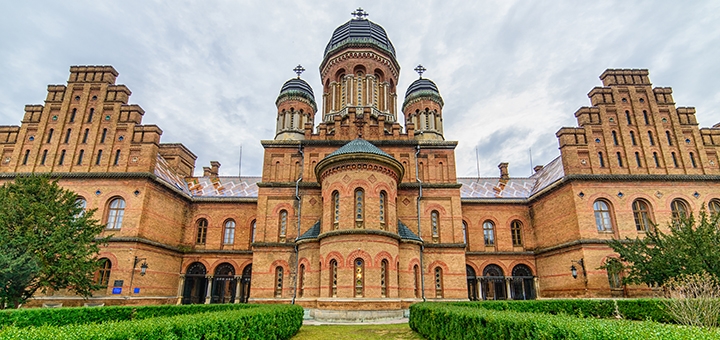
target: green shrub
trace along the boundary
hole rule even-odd
[[[77,324],[58,327],[54,326],[47,326],[24,328],[9,326],[0,331],[0,339],[36,340],[70,339],[145,339],[149,340],[158,339],[287,339],[295,335],[302,325],[303,315],[302,307],[294,305],[252,305],[247,308],[196,314],[165,317],[157,317],[131,321],[115,321],[99,324]]]
[[[674,318],[668,314],[661,299],[616,299],[621,316],[626,319],[644,321],[649,320],[664,323],[675,323]]]
[[[490,310],[509,311],[567,315],[585,317],[591,317],[608,318],[614,316],[615,312],[615,306],[612,300],[567,299],[566,299],[558,299],[554,300],[516,300],[494,301],[468,302],[461,302],[451,303],[451,305],[457,306],[481,308]]]
[[[455,305],[447,303],[421,303],[410,306],[410,327],[428,339],[488,339],[492,338],[505,339],[720,339],[720,332],[698,328],[663,324],[646,321],[606,320],[589,318],[581,319],[569,316],[495,310],[489,310],[482,308]]]

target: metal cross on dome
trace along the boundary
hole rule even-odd
[[[354,18],[357,20],[362,20],[369,15],[368,14],[368,13],[364,11],[361,7],[358,7],[355,11],[350,14],[356,17]]]
[[[419,64],[414,70],[418,73],[421,79],[422,79],[422,74],[427,70],[423,66]]]
[[[296,73],[299,79],[301,74],[302,73],[306,70],[299,64],[292,70]]]

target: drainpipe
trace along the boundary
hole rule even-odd
[[[421,240],[420,251],[420,264],[421,286],[421,294],[423,301],[426,301],[424,285],[424,263],[423,259],[424,247],[424,241],[422,241],[421,230],[421,210],[422,188],[422,181],[420,180],[419,171],[418,157],[420,152],[420,145],[418,144],[416,148],[415,158],[416,180],[419,185],[419,195],[417,199],[417,216],[418,232],[418,236]]]
[[[293,296],[292,300],[292,304],[295,304],[297,294],[298,286],[299,260],[299,254],[298,239],[300,235],[301,229],[301,198],[299,195],[299,183],[303,180],[304,158],[304,154],[302,144],[301,142],[298,150],[301,156],[301,159],[299,173],[299,177],[296,181],[295,186],[295,197],[297,201],[297,230],[294,249],[295,251],[295,264],[294,287]]]

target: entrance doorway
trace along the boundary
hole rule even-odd
[[[502,269],[498,266],[490,263],[483,271],[483,277],[481,278],[482,286],[483,299],[488,300],[503,300],[507,298],[505,279]]]
[[[205,296],[207,287],[206,268],[201,262],[195,262],[190,265],[186,271],[184,283],[183,294],[181,302],[183,304],[201,304],[205,302]]]
[[[517,264],[512,271],[512,298],[516,300],[524,300],[535,299],[534,277],[529,267],[523,264]]]
[[[250,294],[251,278],[252,268],[252,264],[248,264],[243,270],[241,280],[240,291],[238,295],[239,301],[241,303],[247,303],[249,299]]]
[[[213,278],[213,282],[211,303],[233,303],[235,298],[236,283],[234,267],[228,263],[222,263],[215,269],[215,273]]]
[[[468,292],[468,299],[471,301],[476,301],[479,299],[478,288],[478,282],[475,271],[470,265],[466,265],[467,284]]]

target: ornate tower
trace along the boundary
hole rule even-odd
[[[300,140],[304,139],[305,124],[313,122],[317,108],[311,86],[306,82],[300,78],[300,74],[305,70],[300,64],[293,70],[298,74],[297,78],[293,78],[284,83],[276,100],[276,105],[278,109],[275,140]]]
[[[395,50],[383,28],[365,18],[367,15],[361,8],[352,13],[355,17],[335,30],[325,50],[324,57],[320,67],[320,72],[323,85],[323,122],[332,123],[338,117],[343,124],[347,122],[352,114],[370,124],[384,124],[385,132],[392,133],[392,124],[397,121],[396,104],[397,99],[396,90],[400,67],[396,59]]]
[[[444,140],[442,110],[444,103],[442,98],[435,83],[428,79],[422,78],[422,73],[426,70],[422,65],[418,65],[415,69],[419,74],[420,78],[412,83],[407,90],[402,108],[405,118],[406,124],[413,123],[415,128],[415,139],[428,140]]]

